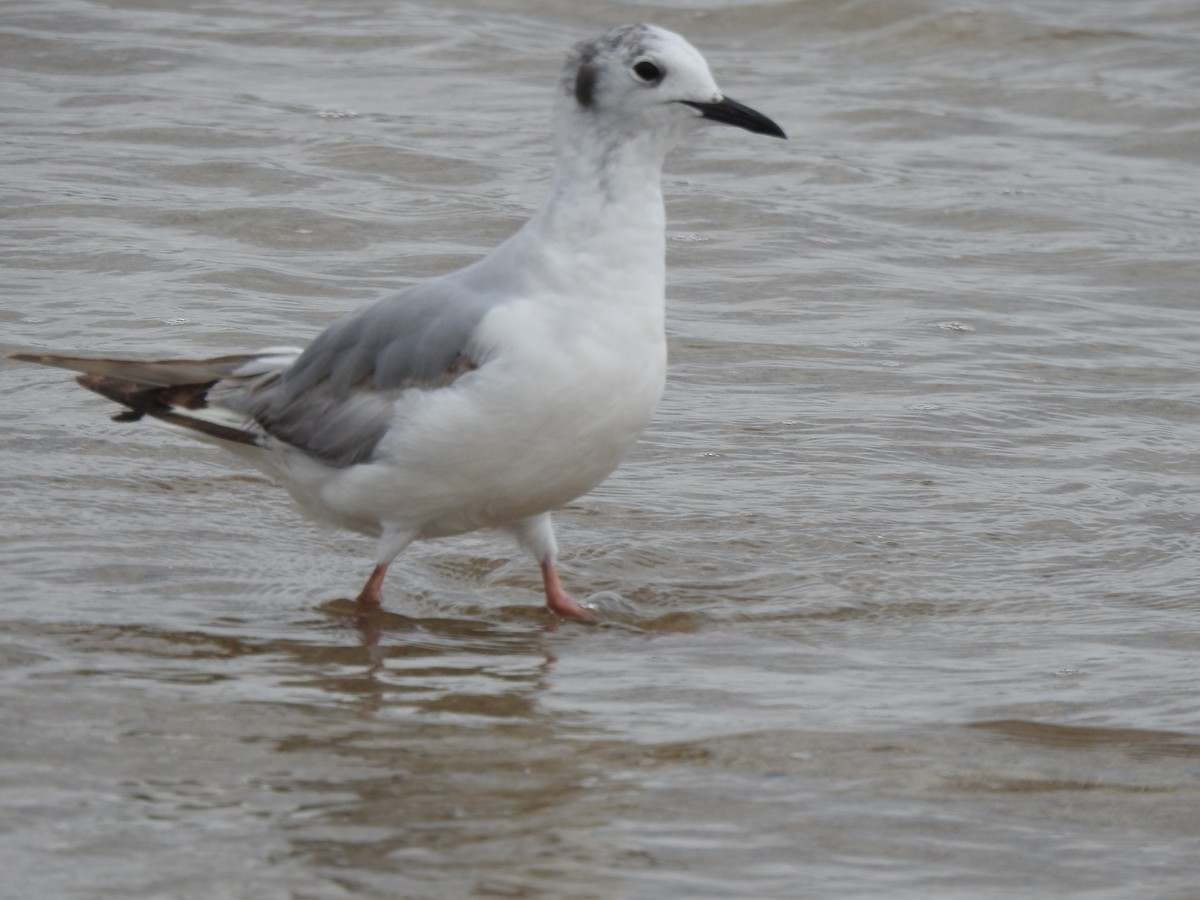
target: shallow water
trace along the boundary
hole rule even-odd
[[[411,548],[394,568],[389,612],[361,629],[341,611],[371,568],[371,543],[309,526],[271,483],[216,452],[151,428],[118,425],[62,372],[5,364],[0,385],[3,564],[0,642],[0,865],[11,897],[1195,897],[1200,876],[1200,706],[1197,677],[1200,204],[1200,13],[1192,3],[982,1],[595,3],[576,13],[536,0],[388,4],[91,2],[8,2],[0,25],[4,348],[200,356],[304,341],[334,317],[384,290],[459,266],[499,242],[538,204],[545,187],[549,92],[566,46],[614,22],[646,18],[683,32],[702,48],[728,92],[781,122],[789,143],[715,129],[668,162],[671,377],[660,415],[624,468],[558,516],[567,587],[603,613],[603,627],[556,625],[539,608],[537,571],[502,538],[478,536]]]

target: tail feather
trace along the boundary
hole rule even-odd
[[[17,353],[9,355],[11,359],[62,368],[87,374],[121,379],[144,385],[168,386],[209,382],[231,376],[273,351],[264,351],[256,354],[226,356],[200,360],[173,359],[149,361],[110,359]]]
[[[10,355],[12,359],[63,368],[82,373],[75,378],[80,385],[126,408],[112,418],[117,421],[136,421],[146,416],[196,432],[198,436],[244,445],[262,446],[263,432],[219,421],[221,413],[230,414],[218,404],[208,413],[198,412],[208,407],[208,391],[222,379],[253,380],[268,378],[290,362],[299,351],[288,348],[273,348],[253,354],[219,357],[203,360],[168,360],[144,361],[74,357],[20,353]]]

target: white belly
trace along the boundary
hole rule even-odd
[[[399,403],[394,427],[377,448],[375,461],[332,473],[319,492],[326,518],[371,534],[383,523],[411,528],[422,537],[445,536],[506,523],[557,508],[592,489],[618,466],[649,421],[661,396],[665,375],[665,342],[660,331],[629,332],[620,342],[599,328],[565,345],[550,334],[523,337],[517,350],[494,357],[447,388],[409,391]]]

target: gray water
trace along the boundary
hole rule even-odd
[[[547,182],[549,100],[565,47],[616,22],[647,19],[683,32],[705,52],[726,91],[782,123],[789,143],[713,128],[668,162],[671,379],[658,419],[618,473],[558,516],[565,584],[605,625],[555,624],[541,608],[537,570],[501,537],[479,535],[411,548],[392,570],[388,613],[363,631],[342,611],[372,567],[371,542],[308,525],[275,486],[217,451],[151,427],[109,422],[111,409],[57,371],[5,363],[1,372],[0,895],[16,898],[566,897],[571,898],[1192,898],[1200,895],[1200,493],[1197,323],[1200,306],[1200,7],[1182,0],[842,0],[556,4],[535,0],[407,2],[29,0],[0,6],[3,349],[202,356],[301,342],[365,299],[471,261],[511,232],[541,200]]]

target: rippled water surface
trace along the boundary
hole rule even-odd
[[[463,265],[510,233],[542,198],[549,159],[548,105],[565,47],[613,23],[644,18],[683,32],[704,51],[726,90],[781,122],[789,143],[714,128],[668,161],[671,381],[657,420],[622,470],[558,516],[564,579],[604,616],[602,627],[554,624],[540,608],[538,573],[502,538],[476,536],[413,548],[394,567],[388,613],[361,628],[341,611],[371,568],[371,542],[309,526],[271,483],[215,450],[151,428],[119,424],[62,373],[5,363],[0,378],[3,598],[0,608],[0,894],[21,898],[654,897],[1195,897],[1200,883],[1200,493],[1197,319],[1200,308],[1200,8],[1182,1],[973,0],[595,3],[573,10],[539,0],[426,2],[6,2],[0,19],[3,348],[203,356],[299,342],[378,292]]]

